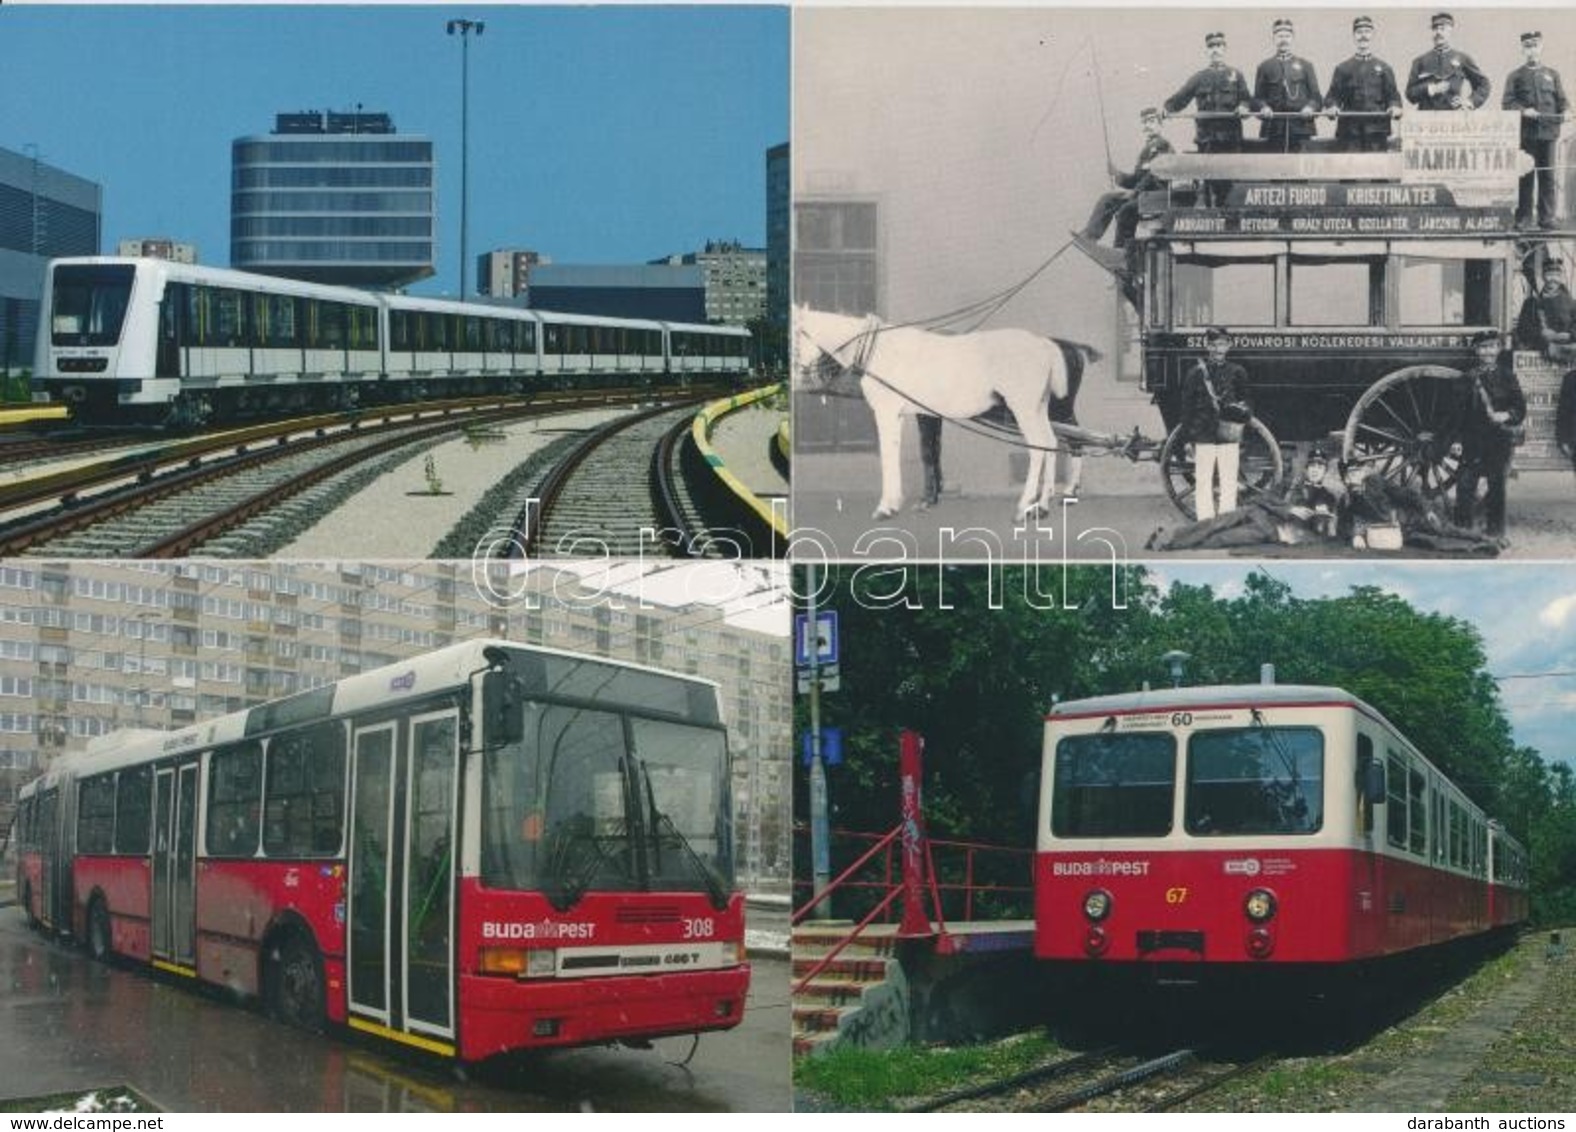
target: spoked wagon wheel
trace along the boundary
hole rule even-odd
[[[1347,421],[1343,441],[1343,459],[1366,463],[1390,482],[1436,494],[1450,488],[1457,478],[1460,460],[1451,450],[1460,436],[1464,404],[1461,372],[1442,366],[1424,365],[1405,368],[1380,379],[1359,398]]]
[[[1257,496],[1273,491],[1280,482],[1284,471],[1283,457],[1279,445],[1266,425],[1255,417],[1244,430],[1239,468],[1239,503],[1245,503]],[[1190,519],[1196,519],[1194,500],[1195,483],[1194,458],[1188,443],[1181,438],[1179,425],[1168,436],[1161,450],[1160,465],[1165,492],[1177,509]]]

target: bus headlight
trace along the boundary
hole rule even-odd
[[[1250,892],[1246,898],[1244,907],[1245,913],[1249,919],[1257,923],[1267,922],[1275,916],[1277,908],[1275,897],[1272,893],[1264,889],[1255,889]]]
[[[479,959],[479,969],[482,974],[508,976],[519,978],[534,978],[553,977],[557,972],[556,949],[529,949],[501,947],[481,948]]]
[[[722,966],[733,966],[741,964],[745,961],[746,948],[742,941],[725,941],[722,946]]]
[[[1084,899],[1083,910],[1087,919],[1096,923],[1102,921],[1109,915],[1112,904],[1112,898],[1106,891],[1097,889],[1088,893]]]

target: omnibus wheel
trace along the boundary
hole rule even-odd
[[[104,900],[100,897],[95,897],[90,904],[87,919],[87,942],[89,954],[95,961],[108,963],[112,957],[113,951],[110,918]]]
[[[1278,442],[1265,424],[1256,417],[1249,421],[1244,431],[1239,467],[1239,502],[1247,502],[1258,496],[1273,492],[1284,475],[1284,461]],[[1175,507],[1189,519],[1196,519],[1194,460],[1178,424],[1169,434],[1161,450],[1160,461],[1162,480],[1167,495]]]
[[[1457,370],[1433,364],[1403,368],[1382,378],[1361,395],[1349,415],[1343,437],[1343,460],[1367,462],[1389,482],[1440,494],[1453,485],[1459,473],[1460,458],[1451,451],[1460,436],[1464,410],[1462,374]]]
[[[316,1032],[322,1029],[325,1016],[324,982],[321,959],[315,947],[296,932],[290,932],[277,947],[269,965],[266,986],[268,1006],[275,1017],[296,1028]]]

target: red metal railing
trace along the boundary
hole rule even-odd
[[[797,927],[813,910],[829,900],[836,890],[846,894],[880,894],[874,904],[792,988],[796,994],[824,970],[879,917],[890,921],[890,910],[900,894],[904,895],[902,920],[898,932],[900,938],[936,937],[939,952],[952,951],[945,912],[947,895],[962,892],[963,906],[962,922],[972,922],[978,909],[978,894],[1012,894],[1008,899],[1031,897],[1033,850],[966,841],[932,840],[926,835],[920,799],[922,741],[912,732],[903,732],[901,747],[902,822],[882,835],[833,830],[832,837],[870,842],[853,862],[794,912],[790,923]],[[984,853],[1007,859],[1006,875],[1022,877],[1022,883],[979,882],[977,864]],[[962,852],[962,880],[944,880],[936,865],[936,849]],[[880,879],[854,879],[880,855]],[[899,874],[894,876],[893,851],[901,851]],[[795,889],[813,888],[813,884],[796,882]],[[796,836],[807,836],[806,829],[796,826]]]

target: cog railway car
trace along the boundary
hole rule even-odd
[[[46,273],[33,374],[34,395],[67,404],[78,418],[92,423],[192,425],[214,420],[258,418],[441,397],[533,392],[543,389],[625,384],[633,380],[677,389],[698,375],[743,376],[750,368],[750,334],[742,328],[588,316],[360,291],[159,260],[95,257],[52,261]]]
[[[1186,981],[1275,970],[1325,973],[1513,928],[1527,918],[1527,858],[1523,849],[1373,708],[1341,689],[1313,686],[1248,685],[1173,689],[1102,697],[1057,705],[1046,721],[1035,880],[1036,955],[1064,967],[1111,977],[1169,977]]]
[[[734,887],[729,762],[716,685],[695,678],[499,641],[468,642],[175,732],[120,732],[86,752],[63,755],[20,793],[17,893],[28,921],[81,941],[97,959],[117,958],[262,999],[277,1015],[310,1029],[325,1021],[466,1062],[521,1049],[652,1038],[731,1028],[741,1021],[750,972],[744,956],[743,896]]]

